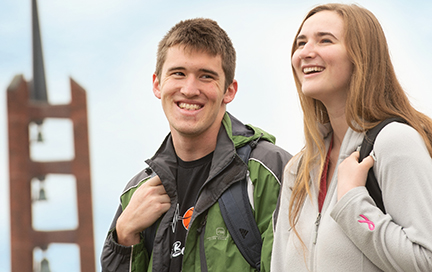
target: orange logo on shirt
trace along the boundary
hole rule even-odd
[[[192,218],[193,210],[194,212],[194,207],[192,207],[188,209],[183,216],[182,220],[183,226],[184,226],[186,230],[188,230],[191,218]]]

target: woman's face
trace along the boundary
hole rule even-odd
[[[297,48],[292,57],[292,64],[302,87],[302,91],[305,95],[321,101],[327,108],[335,106],[344,106],[353,69],[353,65],[349,58],[345,45],[344,36],[344,23],[342,17],[333,11],[321,11],[308,18],[304,23],[302,28],[296,40]]]

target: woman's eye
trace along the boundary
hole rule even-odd
[[[332,43],[332,40],[328,39],[324,39],[320,42],[325,43]]]
[[[298,43],[297,41],[297,46],[300,47],[304,46],[306,43],[305,41],[299,41]]]

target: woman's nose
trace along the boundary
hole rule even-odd
[[[300,59],[313,58],[316,56],[315,46],[311,43],[307,43],[302,47],[304,48],[301,48],[299,53],[298,56]]]

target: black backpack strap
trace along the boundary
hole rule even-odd
[[[379,132],[388,124],[392,122],[397,122],[406,123],[406,121],[399,117],[395,117],[386,119],[371,129],[367,131],[363,141],[361,145],[359,161],[361,162],[363,159],[370,155],[372,151],[375,140]],[[386,212],[382,198],[382,193],[372,168],[368,172],[367,182],[366,183],[366,187],[369,193],[376,204],[385,214]]]
[[[251,266],[260,271],[262,242],[261,235],[254,217],[247,192],[247,176],[242,181],[234,183],[231,187],[226,190],[218,200],[222,216],[229,231],[235,243],[245,259]],[[247,165],[250,153],[260,139],[257,139],[236,150],[238,154]]]

